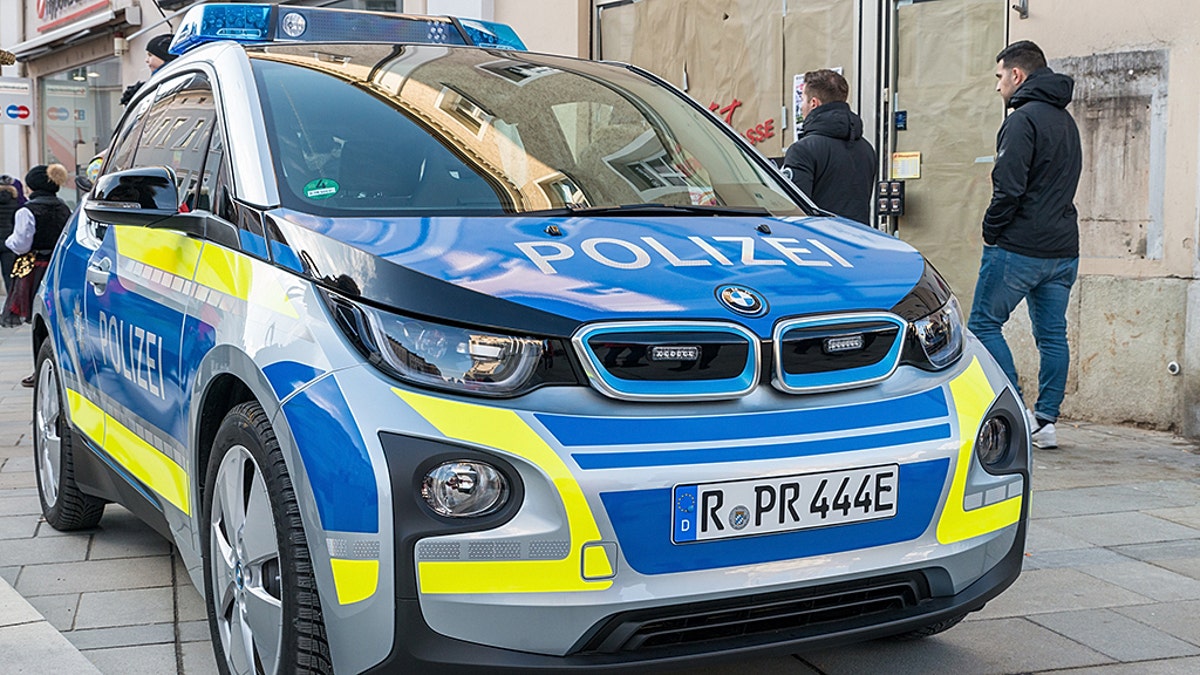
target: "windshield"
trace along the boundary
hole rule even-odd
[[[761,165],[710,117],[664,87],[620,66],[516,52],[434,46],[338,45],[263,48],[250,51],[264,113],[283,206],[320,215],[432,214],[493,215],[555,210],[578,210],[649,204],[685,207],[693,212],[724,207],[781,215],[804,215],[773,172]]]

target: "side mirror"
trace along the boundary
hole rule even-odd
[[[84,209],[89,219],[102,223],[124,225],[148,225],[179,213],[179,203],[178,190],[173,172],[167,167],[157,166],[130,169],[102,176],[96,182],[90,197],[85,203]]]

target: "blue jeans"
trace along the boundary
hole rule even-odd
[[[995,359],[1020,393],[1017,373],[1011,352],[1002,334],[1002,327],[1022,299],[1026,301],[1040,360],[1038,380],[1038,395],[1034,411],[1039,418],[1052,422],[1057,420],[1064,395],[1069,365],[1069,350],[1066,331],[1066,312],[1071,288],[1077,277],[1079,258],[1038,258],[1021,255],[995,246],[985,246],[968,326]]]

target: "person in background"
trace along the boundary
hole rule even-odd
[[[875,150],[863,136],[863,121],[847,104],[849,85],[842,75],[833,70],[823,69],[805,73],[801,102],[803,127],[798,140],[789,147],[784,158],[784,172],[819,208],[865,224],[870,223],[871,205],[877,168]]]
[[[178,55],[172,54],[168,51],[173,38],[172,34],[162,34],[152,38],[147,42],[145,61],[152,75],[164,65],[176,59]],[[123,107],[134,97],[143,84],[142,80],[125,88],[119,102]]]
[[[0,175],[0,273],[3,277],[6,294],[12,294],[12,282],[11,275],[16,255],[2,243],[13,231],[16,211],[21,208],[21,202],[18,198],[18,189],[14,184],[14,180],[10,175]]]
[[[1001,125],[997,139],[997,152],[992,172],[993,196],[982,221],[983,253],[968,328],[978,337],[1020,392],[1014,360],[1001,330],[1020,301],[1026,302],[1040,359],[1037,400],[1033,411],[1026,411],[1035,448],[1057,448],[1055,423],[1065,391],[1069,365],[1066,312],[1079,261],[1078,216],[1074,201],[1082,167],[1081,139],[1075,122],[1066,108],[1073,96],[1074,79],[1048,69],[1043,51],[1031,41],[1019,41],[1008,46],[996,56],[997,91],[1012,112]]]
[[[26,174],[25,183],[30,191],[30,199],[14,215],[14,230],[4,241],[5,246],[19,256],[14,264],[12,289],[5,303],[0,322],[8,326],[30,321],[33,301],[57,241],[71,214],[71,209],[57,195],[60,188],[70,183],[72,177],[62,164],[36,165]],[[34,375],[22,380],[22,386],[34,387]]]

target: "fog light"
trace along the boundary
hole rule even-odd
[[[486,515],[499,509],[506,503],[509,493],[508,483],[503,474],[493,466],[484,462],[461,460],[441,464],[427,473],[422,484],[422,496],[433,511],[444,517],[473,517]]]
[[[991,467],[1003,460],[1010,445],[1012,436],[1010,426],[1007,420],[998,416],[993,416],[984,421],[978,433],[975,443],[976,454],[982,464],[986,467]]]

